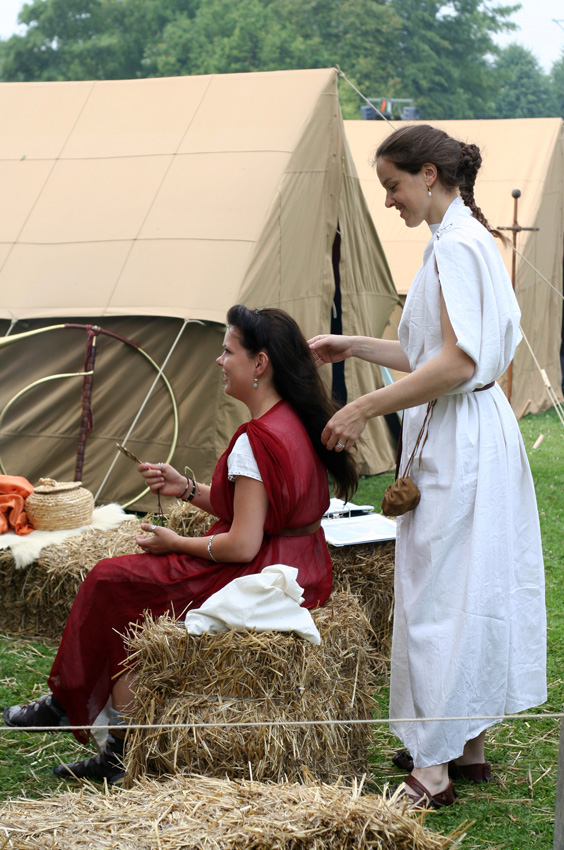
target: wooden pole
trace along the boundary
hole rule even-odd
[[[521,227],[518,222],[517,212],[518,210],[518,200],[521,195],[521,191],[515,188],[512,192],[512,196],[514,200],[514,214],[512,226],[508,227],[499,226],[497,230],[508,230],[512,231],[512,241],[513,245],[511,273],[511,280],[514,293],[516,286],[516,256],[517,234],[522,231],[536,231],[540,229],[536,227]],[[513,360],[509,365],[507,372],[508,379],[507,388],[507,398],[511,402],[512,386]]]

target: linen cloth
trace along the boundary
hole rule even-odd
[[[390,712],[392,718],[497,716],[530,708],[546,701],[546,627],[543,559],[534,485],[517,421],[499,384],[482,392],[472,392],[499,378],[508,367],[520,338],[518,305],[494,239],[458,198],[450,206],[424,252],[423,264],[409,291],[399,330],[400,343],[414,371],[441,351],[440,290],[459,345],[477,364],[471,380],[437,400],[420,462],[415,460],[411,474],[421,493],[421,501],[414,511],[397,519],[394,633],[392,650]],[[461,755],[465,744],[495,722],[487,719],[463,719],[449,722],[395,723],[391,727],[412,754],[416,768],[447,762]],[[423,421],[426,405],[404,411],[404,453],[408,457]]]
[[[230,481],[235,481],[239,475],[251,478],[255,480],[262,481],[259,469],[253,454],[248,437],[246,433],[242,433],[237,439],[228,457],[228,475]]]
[[[250,629],[293,633],[317,645],[321,644],[321,637],[310,612],[301,606],[303,599],[302,589],[297,582],[298,569],[282,564],[266,566],[259,574],[238,577],[208,598],[200,608],[189,611],[186,616],[185,623],[188,633],[198,635],[208,633],[215,634],[233,629],[239,630]]]
[[[167,611],[179,618],[190,607],[198,607],[211,595],[237,577],[260,572],[266,566],[280,563],[298,568],[298,581],[304,592],[304,608],[320,606],[328,599],[332,585],[332,566],[323,530],[304,536],[284,536],[279,533],[286,528],[301,528],[319,520],[329,505],[328,476],[298,416],[287,402],[281,401],[261,417],[241,425],[218,462],[213,476],[210,495],[213,512],[219,518],[207,535],[228,532],[233,518],[234,482],[229,482],[227,459],[239,435],[246,432],[269,498],[263,541],[256,557],[249,563],[215,563],[206,559],[176,554],[155,556],[144,553],[103,560],[92,569],[81,586],[72,607],[48,681],[51,690],[63,705],[72,725],[91,725],[106,704],[116,677],[122,672],[126,654],[123,637],[130,622],[139,622],[147,610],[157,617]],[[87,740],[88,732],[75,732],[78,740]]]

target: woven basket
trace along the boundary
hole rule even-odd
[[[65,530],[77,528],[91,523],[94,505],[94,498],[91,492],[81,486],[81,482],[58,482],[53,479],[41,478],[39,484],[25,501],[25,511],[29,521],[35,529],[46,530]]]

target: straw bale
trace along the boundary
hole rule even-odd
[[[225,724],[273,721],[278,725],[249,726],[217,725],[212,728],[132,729],[128,738],[126,769],[128,782],[145,773],[171,773],[185,767],[204,775],[237,778],[252,776],[259,780],[297,779],[306,767],[318,781],[332,781],[341,776],[350,777],[364,773],[373,739],[371,724],[321,725],[291,725],[292,721],[371,719],[374,711],[374,649],[369,624],[356,597],[346,591],[334,594],[326,606],[311,612],[323,640],[318,647],[294,635],[280,632],[231,631],[215,635],[190,636],[185,627],[166,615],[132,628],[129,639],[130,661],[138,676],[133,724]]]
[[[9,550],[0,550],[0,629],[23,634],[38,635],[49,638],[60,638],[72,604],[80,585],[91,568],[99,561],[105,558],[140,552],[134,537],[140,533],[140,521],[131,520],[120,524],[117,528],[109,531],[90,530],[56,545],[45,547],[37,560],[24,569],[16,569],[14,560]]]
[[[178,534],[185,537],[195,537],[204,535],[216,521],[216,517],[209,514],[202,510],[195,507],[189,502],[178,500],[167,508],[167,526]]]
[[[369,619],[379,652],[387,659],[389,654],[393,615],[394,591],[395,544],[391,542],[383,542],[339,547],[329,546],[333,567],[333,577],[334,589],[347,588],[358,596]]]
[[[409,809],[406,801],[386,800],[378,795],[361,795],[360,787],[346,788],[338,785],[292,784],[275,785],[248,781],[230,781],[198,776],[177,775],[162,782],[144,779],[129,789],[114,789],[101,793],[90,786],[39,800],[22,799],[10,801],[0,808],[0,829],[8,833],[3,843],[14,850],[80,850],[87,848],[135,850],[266,850],[369,850],[450,850],[464,838],[463,828],[450,836],[434,833],[425,825],[426,815]]]

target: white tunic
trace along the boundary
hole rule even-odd
[[[471,380],[437,401],[419,466],[417,459],[410,474],[421,490],[421,501],[415,510],[398,519],[396,554],[395,609],[392,660],[390,714],[392,718],[497,716],[530,708],[546,701],[546,628],[543,561],[534,485],[517,421],[499,384],[481,392],[472,391],[499,378],[508,367],[520,338],[518,305],[494,239],[458,197],[451,205],[426,248],[422,265],[409,291],[399,330],[400,342],[414,371],[441,351],[440,289],[459,345],[477,363]],[[412,754],[417,768],[443,763],[460,756],[466,743],[495,721],[486,719],[463,719],[452,722],[394,723],[392,728]],[[408,458],[426,411],[426,405],[404,411],[404,458]]]

